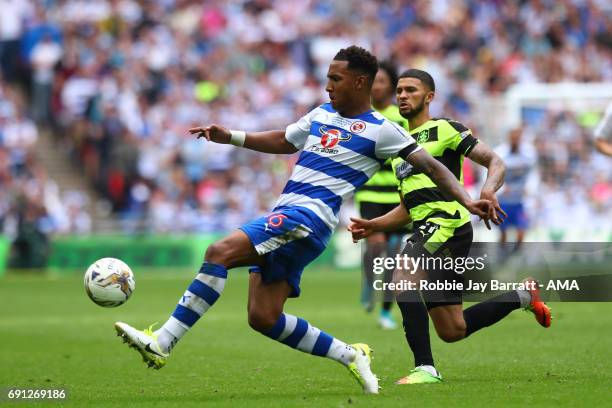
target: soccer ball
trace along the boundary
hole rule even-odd
[[[126,302],[134,291],[135,287],[135,281],[133,273],[129,266],[121,260],[113,258],[103,258],[93,263],[87,270],[84,277],[84,281],[85,289],[90,299],[97,304],[104,307],[116,307]]]

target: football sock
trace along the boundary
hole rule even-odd
[[[398,308],[400,309],[402,316],[404,330],[407,342],[414,355],[415,367],[422,366],[433,366],[434,364],[430,343],[429,328],[429,318],[427,309],[425,305],[422,301],[419,292],[410,290],[402,293],[397,297]]]
[[[356,350],[350,346],[315,327],[311,326],[307,321],[292,315],[286,313],[282,313],[275,325],[267,332],[263,334],[288,346],[313,355],[328,357],[341,363],[347,365],[353,361],[356,354]]]
[[[392,306],[392,302],[383,302],[382,306],[382,310],[386,312],[388,312],[390,311]]]
[[[519,297],[522,309],[523,308],[527,307],[530,305],[531,299],[531,295],[529,291],[527,290],[516,290],[517,293]]]
[[[521,307],[520,295],[516,291],[512,291],[500,295],[477,304],[470,307],[463,312],[464,319],[466,324],[466,330],[465,337],[485,327],[487,327],[496,323],[508,315],[512,311]]]
[[[423,365],[415,367],[427,372],[436,377],[439,376],[439,372],[436,370],[434,366],[430,365]]]
[[[204,262],[198,274],[180,299],[173,313],[166,323],[157,332],[159,345],[165,352],[169,352],[177,342],[218,299],[224,288],[227,276],[227,269],[222,265]]]

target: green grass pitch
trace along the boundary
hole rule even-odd
[[[231,272],[224,294],[211,310],[178,345],[165,368],[159,371],[148,370],[137,353],[123,345],[113,330],[113,321],[122,320],[138,327],[165,320],[191,279],[186,272],[138,274],[136,291],[128,303],[115,309],[104,309],[93,304],[83,291],[81,275],[60,278],[10,275],[0,281],[0,388],[11,386],[34,388],[68,387],[70,397],[64,402],[43,404],[74,406],[210,406],[287,407],[291,406],[352,407],[390,406],[604,406],[610,403],[612,306],[605,303],[557,303],[552,305],[555,319],[550,329],[542,329],[529,314],[517,310],[498,325],[484,330],[459,343],[445,344],[433,335],[432,344],[437,366],[446,379],[442,384],[419,386],[394,386],[393,382],[406,374],[412,362],[401,330],[382,331],[375,325],[375,315],[366,315],[358,304],[359,278],[356,272],[309,270],[304,273],[302,298],[288,301],[286,311],[303,317],[314,325],[347,342],[368,342],[375,350],[373,369],[381,379],[381,395],[365,396],[343,366],[329,360],[304,354],[277,343],[251,330],[246,323],[247,274],[241,270]]]

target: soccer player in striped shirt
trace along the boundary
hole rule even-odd
[[[300,351],[332,359],[346,366],[366,393],[378,393],[378,380],[370,368],[370,347],[364,344],[349,345],[312,325],[304,319],[283,312],[285,301],[300,294],[300,280],[303,269],[324,250],[338,221],[337,215],[343,199],[368,180],[387,158],[402,157],[429,176],[450,196],[455,198],[473,213],[488,220],[492,204],[486,200],[473,200],[447,169],[418,146],[408,133],[370,108],[370,91],[378,66],[376,57],[360,47],[352,46],[338,52],[328,69],[326,90],[331,102],[317,107],[284,130],[257,132],[231,131],[217,125],[192,128],[190,132],[213,142],[235,145],[266,153],[283,154],[301,153],[291,176],[271,213],[246,224],[208,247],[199,273],[181,297],[176,308],[165,324],[157,331],[147,330],[141,331],[119,321],[115,325],[116,332],[131,346],[136,348],[151,367],[160,368],[164,365],[173,347],[213,305],[222,293],[229,269],[250,265],[248,308],[248,321],[251,327],[272,339]]]

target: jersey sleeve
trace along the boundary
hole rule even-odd
[[[451,120],[448,120],[447,122],[453,130],[452,135],[449,142],[451,149],[464,156],[467,156],[476,145],[478,143],[478,139],[473,136],[471,130],[463,125],[462,123]]]
[[[375,153],[378,158],[383,159],[394,158],[401,154],[404,158],[405,157],[414,152],[421,149],[413,138],[400,126],[386,119],[380,129],[378,137],[376,141]]]
[[[297,148],[295,149],[301,150],[304,148],[306,141],[310,134],[310,130],[312,122],[312,118],[316,115],[319,110],[319,106],[302,117],[296,122],[287,126],[285,133],[285,139]]]

